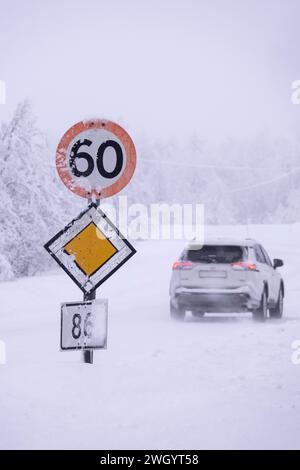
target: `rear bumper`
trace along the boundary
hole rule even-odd
[[[260,298],[253,294],[248,286],[243,286],[243,287],[232,289],[196,289],[179,287],[175,292],[175,296],[171,298],[171,302],[177,307],[188,309],[197,309],[206,312],[222,312],[226,313],[235,312],[243,312],[250,311],[259,307],[260,302]]]

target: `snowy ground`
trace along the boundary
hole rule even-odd
[[[81,300],[81,292],[62,271],[0,285],[1,308],[0,323],[0,339],[5,340],[7,349],[7,364],[0,366],[0,448],[107,448],[159,448],[300,448],[300,367],[291,363],[291,342],[300,338],[299,294],[300,290],[300,225],[251,227],[249,234],[264,243],[271,256],[285,259],[283,271],[287,291],[284,319],[260,324],[254,323],[250,315],[234,316],[211,316],[197,322],[190,318],[183,324],[170,321],[168,307],[168,287],[171,263],[175,260],[182,247],[180,242],[151,242],[137,243],[138,254],[134,257],[99,290],[98,295],[109,298],[109,327],[108,350],[95,352],[95,365],[82,364],[79,352],[59,352],[59,302]],[[208,231],[225,235],[247,234],[244,227],[219,227]]]

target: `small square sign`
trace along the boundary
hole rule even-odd
[[[62,351],[68,350],[101,349],[106,349],[107,341],[108,303],[106,299],[98,299],[100,300],[68,303],[63,303],[61,306],[61,337],[60,346]]]

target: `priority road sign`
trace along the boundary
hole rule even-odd
[[[64,135],[58,145],[56,155],[56,165],[59,176],[65,185],[73,192],[81,197],[99,199],[111,196],[117,193],[127,185],[133,175],[136,164],[136,152],[134,144],[131,138],[125,130],[117,124],[103,119],[96,119],[79,122],[70,128]]]
[[[99,208],[95,203],[91,203],[88,208],[62,230],[53,237],[49,242],[45,244],[45,248],[50,254],[80,288],[86,294],[91,293],[117,270],[131,257],[137,252],[130,243]]]
[[[61,304],[61,335],[60,346],[62,351],[78,349],[106,349],[107,341],[108,305],[107,299],[102,299],[93,301],[66,303]]]

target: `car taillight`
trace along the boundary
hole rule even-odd
[[[236,263],[231,263],[231,266],[235,269],[240,270],[253,271],[257,271],[257,267],[256,264],[252,263],[240,262],[234,262]]]
[[[176,261],[175,263],[174,261],[172,268],[173,270],[182,269],[191,269],[193,267],[193,263],[189,261]]]

